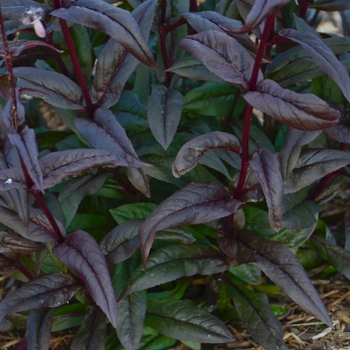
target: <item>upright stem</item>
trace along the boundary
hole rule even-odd
[[[64,75],[70,78],[70,74],[61,56],[58,51],[53,50],[53,53],[56,60]],[[52,37],[52,33],[51,33],[46,37],[46,41],[53,46],[55,46]]]
[[[8,78],[10,83],[10,87],[12,103],[11,113],[13,122],[13,126],[16,131],[18,129],[17,114],[17,103],[15,87],[15,82],[14,78],[12,62],[12,58],[7,40],[5,28],[2,14],[1,5],[0,8],[0,28],[2,39],[5,55],[5,60],[8,72]]]
[[[59,21],[65,40],[67,44],[68,50],[70,54],[74,68],[78,78],[80,85],[81,86],[86,103],[89,112],[92,117],[94,110],[90,94],[85,80],[80,65],[75,48],[74,43],[71,37],[68,26],[65,20],[60,19]]]
[[[299,0],[301,1],[300,6],[299,17],[300,17],[305,20],[307,14],[308,6],[308,1],[306,0]]]

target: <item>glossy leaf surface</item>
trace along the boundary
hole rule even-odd
[[[241,203],[232,198],[226,187],[213,182],[208,184],[196,183],[192,183],[178,191],[164,201],[149,215],[141,226],[139,232],[143,257],[143,261],[145,262],[149,253],[156,232],[168,228],[180,227],[191,224],[205,223],[215,219],[227,216],[237,211]]]
[[[108,269],[106,260],[99,246],[93,238],[86,232],[79,230],[71,234],[65,243],[61,243],[53,248],[53,254],[67,266],[75,274],[83,280],[91,296],[106,315],[113,327],[116,327],[117,301],[112,285],[111,278]]]
[[[70,300],[73,296],[80,288],[69,275],[61,273],[52,273],[38,278],[27,283],[5,298],[0,304],[0,320],[7,314],[31,310],[46,308],[53,308],[63,304]]]
[[[338,111],[332,108],[322,100],[311,94],[299,94],[289,90],[282,89],[278,84],[271,80],[267,79],[258,85],[256,91],[252,91],[246,92],[243,96],[248,103],[282,123],[300,130],[313,131],[327,128],[335,125],[338,123],[340,115]]]
[[[205,343],[225,343],[233,340],[233,336],[223,323],[217,318],[206,311],[196,308],[191,302],[175,300],[162,300],[158,301],[149,301],[147,309],[146,324],[157,330],[158,332],[170,337],[181,340]]]
[[[183,175],[195,167],[198,163],[201,158],[207,153],[214,150],[226,150],[238,153],[240,153],[240,144],[238,139],[234,135],[223,132],[216,131],[211,133],[206,134],[196,137],[183,145],[177,155],[172,167],[172,172],[175,177],[179,177]]]

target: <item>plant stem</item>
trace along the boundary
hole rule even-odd
[[[301,1],[300,6],[299,17],[300,17],[305,20],[307,14],[308,6],[308,1],[306,0],[299,0]]]
[[[69,78],[71,78],[70,74],[61,56],[57,51],[53,50],[53,53],[56,60],[63,74]],[[52,33],[51,33],[47,36],[46,41],[54,47],[55,47],[55,45],[52,38]]]
[[[86,102],[87,108],[90,114],[90,116],[92,116],[94,112],[94,110],[90,94],[85,80],[80,65],[74,45],[74,43],[70,34],[68,26],[65,20],[59,19],[61,20],[59,20],[62,31],[67,44],[68,48],[76,74],[83,92],[84,97]]]
[[[10,87],[12,103],[11,114],[13,122],[13,126],[16,131],[18,129],[17,114],[17,103],[15,85],[15,81],[13,72],[12,59],[8,43],[4,24],[1,7],[0,8],[0,28],[2,39],[5,55],[5,60],[8,72],[8,78],[10,83]]]
[[[53,230],[53,232],[57,239],[60,243],[64,242],[64,237],[61,232],[59,228],[55,219],[43,200],[38,190],[30,190],[30,194],[31,193],[49,221],[51,226]]]
[[[8,263],[12,266],[13,266],[21,272],[24,276],[28,278],[28,280],[32,280],[34,276],[24,267],[15,263],[16,262],[9,258],[5,255],[1,253],[0,254],[0,258]]]

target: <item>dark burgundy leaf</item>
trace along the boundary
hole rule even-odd
[[[46,8],[45,6],[35,1],[25,0],[1,0],[1,5],[2,15],[4,20],[15,20],[17,23],[17,27],[18,25],[18,20],[20,19],[24,12],[30,8],[42,8],[44,11]]]
[[[259,1],[254,1],[253,5],[245,21],[244,26],[239,30],[235,33],[246,33],[251,31],[258,26],[271,14],[272,14],[289,3],[289,0],[261,0]]]
[[[178,244],[172,244],[157,250],[151,254],[145,266],[142,265],[138,266],[127,282],[126,287],[121,296],[123,298],[131,293],[151,288],[158,285],[173,281],[179,278],[187,276],[192,276],[198,273],[204,275],[208,275],[218,273],[224,271],[228,268],[224,256],[214,246],[210,245],[192,244],[188,245]]]
[[[24,238],[19,235],[15,233],[9,233],[5,231],[0,231],[0,253],[8,253],[23,254],[27,254],[38,251],[39,251],[45,248],[39,245],[32,241]]]
[[[317,0],[310,4],[310,8],[314,8],[318,10],[327,11],[343,11],[349,9],[350,9],[350,5],[349,1],[345,0]]]
[[[339,122],[340,113],[336,110],[332,108],[322,100],[314,95],[310,94],[299,94],[292,91],[281,88],[278,84],[271,80],[267,79],[258,85],[256,91],[248,91],[243,96],[248,103],[282,123],[300,130],[313,131],[327,128],[335,125]]]
[[[219,245],[223,252],[230,257],[243,263],[256,262],[263,272],[293,300],[307,312],[313,315],[333,328],[332,322],[322,301],[299,261],[283,243],[270,241],[266,239],[256,237],[247,231],[241,231],[237,233],[237,239],[228,238],[228,237],[219,238]]]
[[[169,91],[164,85],[156,84],[152,86],[152,93],[148,100],[147,113],[150,128],[155,139],[161,144],[164,149],[167,149],[171,143],[175,134],[180,120],[183,103],[183,97],[180,92],[176,91],[177,90]]]
[[[41,309],[39,310],[34,310],[30,312],[27,322],[27,345],[28,349],[39,350],[48,350],[50,345],[50,341],[51,331],[54,315],[54,309]]]
[[[26,188],[27,186],[23,173],[22,169],[18,168],[8,168],[10,169],[0,170],[0,190],[1,192],[6,191],[17,188],[18,189],[22,188]]]
[[[45,308],[54,308],[65,303],[70,300],[73,296],[80,288],[69,275],[61,273],[53,273],[38,278],[27,283],[6,297],[0,304],[0,320],[7,314],[20,312],[29,310],[33,310]]]
[[[153,242],[156,232],[161,230],[193,224],[204,223],[227,216],[235,212],[239,209],[241,202],[232,198],[227,188],[220,184],[212,182],[208,184],[196,183],[190,184],[173,194],[164,201],[149,215],[141,226],[139,232],[144,264],[145,263]]]
[[[129,180],[137,190],[141,192],[142,194],[148,198],[151,198],[150,187],[145,171],[142,169],[138,169],[127,167],[126,169],[125,167],[125,172]]]
[[[141,291],[139,292],[133,293],[125,297],[120,304],[118,312],[117,323],[117,327],[116,329],[118,337],[120,341],[126,350],[132,350],[137,349],[141,338],[144,326],[144,321],[146,312],[147,300],[147,291]]]
[[[299,159],[284,188],[285,193],[290,193],[295,192],[309,185],[327,175],[349,164],[350,164],[350,153],[338,150],[326,149],[309,149],[302,154]]]
[[[75,177],[83,173],[92,168],[100,166],[105,167],[131,166],[140,167],[144,167],[148,165],[124,153],[112,153],[112,152],[99,149],[73,149],[75,150],[60,151],[51,153],[41,158],[39,162],[42,170],[44,181],[44,189],[52,187],[68,178]]]
[[[235,84],[241,84],[246,92],[249,88],[249,84],[254,64],[254,60],[239,42],[226,34],[211,30],[187,37],[180,42],[180,48],[190,52],[195,56],[214,74],[223,80]],[[258,83],[264,79],[261,71],[259,71]]]
[[[126,82],[129,77],[135,69],[138,64],[138,60],[129,53],[116,41],[114,39],[110,39],[101,52],[97,60],[95,76],[91,92],[92,97],[97,100],[101,108],[108,108],[117,103]],[[157,2],[156,0],[148,0],[136,7],[136,8],[132,13],[132,15],[136,20],[146,40],[148,40],[151,26],[153,21],[155,9]]]
[[[260,149],[254,153],[250,161],[250,167],[255,171],[258,180],[261,185],[267,204],[269,211],[269,221],[272,229],[277,232],[282,228],[283,214],[283,208],[282,204],[283,198],[283,180],[280,172],[279,163],[277,156],[264,149]]]
[[[53,46],[47,43],[42,41],[28,40],[16,40],[14,41],[9,41],[8,43],[11,56],[14,57],[19,56],[22,52],[23,51],[31,48],[35,48],[40,46],[48,48],[57,52],[60,53],[60,51]],[[4,48],[2,43],[0,43],[0,57],[4,57],[5,55]]]
[[[333,127],[325,129],[325,131],[330,137],[339,142],[346,143],[350,143],[350,125],[344,125],[339,123],[339,124]]]
[[[53,254],[67,266],[70,270],[84,281],[89,292],[93,299],[106,315],[113,327],[116,327],[117,303],[116,297],[113,288],[106,260],[99,246],[90,234],[80,230],[77,230],[69,236],[66,242],[58,245],[53,248]]]
[[[172,171],[174,176],[179,177],[183,175],[195,167],[198,163],[201,158],[207,153],[214,150],[226,150],[237,153],[240,153],[240,144],[238,139],[234,135],[223,132],[216,131],[209,133],[196,137],[184,144],[178,153],[172,167]]]
[[[284,29],[279,32],[280,35],[300,44],[315,62],[329,77],[335,81],[343,93],[344,97],[350,102],[350,80],[349,75],[346,69],[339,61],[330,48],[325,45],[322,40],[311,33],[300,33],[293,29]]]
[[[146,324],[157,330],[160,333],[175,339],[194,342],[207,343],[225,343],[234,340],[233,336],[226,326],[219,319],[203,309],[199,309],[189,301],[175,300],[159,300],[155,301],[149,301],[147,307]]]
[[[19,133],[9,134],[9,138],[13,144],[16,148],[23,164],[31,179],[36,188],[43,192],[44,192],[43,181],[43,175],[39,163],[38,156],[38,152],[36,140],[35,133],[33,129],[29,129],[26,125],[23,130]]]
[[[92,308],[85,318],[84,323],[76,335],[70,348],[70,350],[92,350],[103,349],[105,348],[106,332],[106,316],[98,309]]]
[[[312,236],[310,240],[306,244],[310,247],[314,249],[336,269],[349,279],[350,279],[350,252],[340,247],[330,243],[323,239],[317,236]]]
[[[83,96],[81,88],[73,81],[62,74],[42,69],[27,67],[21,67],[17,68],[14,68],[14,74],[17,78],[17,86],[25,90],[28,95],[44,99],[48,103],[56,107],[76,110],[84,108]]]
[[[278,160],[279,158],[281,173],[285,183],[292,172],[298,160],[302,147],[302,146],[306,145],[315,139],[322,131],[315,131],[311,132],[298,130],[293,128],[289,128],[285,138],[285,142],[282,148],[278,154]]]
[[[12,108],[13,106],[12,98],[10,98],[5,105],[2,110],[1,115],[3,121],[8,129],[14,128],[13,121],[13,114],[14,112]],[[24,122],[25,118],[25,111],[20,99],[20,93],[19,89],[16,89],[16,116],[17,124],[20,125]]]
[[[151,68],[156,68],[154,59],[143,34],[139,26],[133,16],[127,11],[102,1],[88,0],[79,0],[71,4],[69,8],[62,8],[52,11],[50,15],[89,27],[97,29],[107,34],[123,46],[140,61]]]
[[[277,318],[271,310],[269,305],[269,301],[266,294],[254,292],[245,288],[241,281],[231,275],[227,274],[225,281],[229,282],[226,286],[228,290],[225,294],[229,296],[233,299],[237,312],[243,324],[247,329],[255,341],[262,345],[266,349],[288,350],[283,340],[283,330],[281,325]]]

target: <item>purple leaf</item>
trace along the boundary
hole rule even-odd
[[[350,125],[346,125],[339,123],[339,124],[330,128],[325,129],[326,134],[335,140],[342,143],[350,143]]]
[[[31,310],[46,308],[53,308],[63,304],[70,300],[73,296],[80,288],[69,275],[61,273],[53,273],[38,278],[27,283],[6,297],[0,304],[0,320],[6,315],[8,314]]]
[[[51,153],[41,158],[39,162],[42,170],[44,181],[44,189],[49,188],[54,186],[69,178],[77,176],[92,168],[100,166],[105,167],[129,166],[142,167],[148,166],[146,164],[133,158],[126,154],[118,153],[112,153],[109,151],[98,149],[73,149],[75,150],[60,151]]]
[[[116,104],[119,99],[126,81],[135,69],[139,62],[138,60],[129,53],[117,42],[113,39],[110,39],[101,52],[98,58],[96,66],[96,71],[91,92],[92,97],[97,100],[100,107],[108,108]],[[141,4],[132,12],[132,16],[136,19],[146,40],[148,40],[151,26],[153,21],[155,9],[157,2],[156,0],[147,0]]]
[[[142,194],[148,198],[151,198],[150,187],[147,176],[143,169],[138,169],[127,167],[129,168],[125,168],[125,172],[129,180],[137,190],[141,192]]]
[[[232,198],[227,188],[220,184],[212,182],[208,184],[196,183],[190,184],[173,194],[160,204],[146,219],[139,229],[139,233],[144,264],[145,264],[155,236],[156,232],[167,228],[171,228],[194,224],[204,223],[227,216],[235,212],[239,209],[241,202]]]
[[[310,4],[309,6],[318,10],[327,11],[343,11],[349,9],[350,9],[350,5],[349,1],[345,0],[317,0]]]
[[[71,346],[69,350],[86,350],[103,349],[105,348],[106,332],[106,316],[98,309],[94,308],[86,315],[83,326],[80,329],[75,337]]]
[[[22,167],[24,167],[37,189],[44,193],[43,182],[43,175],[39,163],[38,156],[38,152],[36,140],[35,133],[33,129],[29,129],[27,125],[20,133],[8,134],[9,138],[12,143],[16,148],[20,157],[22,163]]]
[[[285,140],[285,142],[281,150],[278,154],[278,160],[279,158],[281,173],[285,183],[292,172],[298,160],[302,147],[303,146],[308,144],[316,138],[322,131],[315,131],[311,132],[298,130],[293,128],[289,128]]]
[[[27,0],[1,0],[1,8],[4,21],[5,20],[15,20],[17,23],[17,27],[18,25],[18,19],[22,16],[25,11],[32,7],[33,8],[43,8],[41,9],[46,10],[45,6],[35,1]]]
[[[60,53],[60,51],[53,46],[47,43],[42,41],[28,40],[17,40],[13,41],[9,41],[8,43],[10,52],[12,57],[14,57],[19,56],[22,52],[23,51],[31,48],[42,47],[46,47]],[[0,43],[0,57],[4,57],[5,55],[4,48],[2,43]]]
[[[62,74],[42,69],[27,67],[20,67],[18,68],[14,68],[14,74],[17,78],[17,86],[25,90],[28,95],[44,99],[48,103],[56,107],[76,110],[84,108],[82,90],[76,83]]]
[[[39,251],[45,248],[30,240],[26,239],[15,233],[9,233],[5,231],[0,231],[0,253],[27,254],[38,251]]]
[[[188,36],[181,41],[179,47],[191,53],[199,59],[207,68],[211,72],[223,80],[235,84],[241,84],[246,92],[249,88],[249,84],[251,77],[254,64],[254,60],[240,43],[235,39],[226,34],[211,30],[194,35]],[[262,73],[259,69],[258,83],[264,79]]]
[[[183,103],[183,97],[180,92],[174,90],[170,92],[164,85],[156,84],[152,86],[152,92],[149,98],[147,108],[147,115],[149,123],[149,126],[155,139],[161,144],[164,149],[167,149],[171,143],[175,134],[180,120]]]
[[[53,322],[54,314],[54,309],[41,309],[39,310],[33,310],[31,311],[27,320],[27,348],[35,350],[45,350],[49,349],[50,342],[51,330]]]
[[[50,12],[52,16],[60,18],[92,28],[97,29],[107,34],[123,46],[140,61],[151,68],[156,68],[155,62],[151,52],[138,24],[132,15],[127,11],[102,1],[88,0],[79,0],[71,4],[69,8],[62,8]]]
[[[254,1],[253,5],[246,19],[244,26],[239,30],[235,33],[246,33],[251,31],[258,26],[271,14],[282,8],[289,3],[289,0],[260,0],[258,1]]]
[[[350,164],[350,153],[338,150],[326,149],[307,149],[300,157],[293,171],[285,184],[285,193],[293,193],[309,185],[327,175],[349,164]]]
[[[341,90],[345,98],[350,102],[350,80],[349,75],[346,69],[339,61],[330,48],[325,45],[322,40],[311,33],[299,33],[298,31],[291,29],[283,29],[278,34],[300,44],[315,62],[330,78],[334,80]]]
[[[179,177],[183,175],[195,167],[203,156],[207,153],[214,150],[226,150],[237,153],[240,153],[240,144],[238,139],[234,135],[223,132],[216,131],[209,133],[196,137],[184,144],[178,153],[172,167],[172,171],[174,176]]]
[[[2,119],[6,125],[8,129],[14,128],[13,122],[13,118],[12,113],[14,112],[12,108],[13,105],[12,98],[9,98],[7,102],[3,108],[1,114]],[[20,96],[20,92],[18,88],[16,90],[16,114],[17,124],[20,125],[25,121],[25,112],[23,104],[21,103]]]
[[[27,188],[27,186],[22,169],[18,168],[10,168],[8,169],[0,170],[0,190],[1,192],[6,191],[17,188],[18,189],[23,189]]]
[[[293,300],[307,312],[313,315],[333,328],[332,322],[322,301],[299,261],[283,243],[270,241],[266,239],[256,237],[248,231],[241,231],[237,233],[237,239],[228,238],[228,237],[219,238],[219,245],[223,252],[230,257],[242,263],[256,262],[263,272]]]
[[[282,204],[283,200],[283,182],[279,166],[279,162],[276,155],[264,149],[260,149],[254,153],[250,161],[250,167],[255,171],[258,180],[261,185],[267,204],[269,211],[269,221],[272,229],[277,232],[282,228],[283,214],[283,208]]]
[[[267,79],[258,85],[256,91],[248,91],[243,96],[248,103],[282,123],[300,130],[312,131],[324,129],[335,125],[339,122],[340,113],[336,110],[332,108],[322,100],[314,95],[310,94],[299,94],[292,91],[281,88],[278,84],[271,80]]]
[[[87,233],[81,230],[77,230],[69,236],[66,242],[58,245],[53,248],[53,254],[60,260],[75,274],[83,280],[91,296],[95,302],[102,310],[106,315],[113,327],[116,327],[117,303],[116,297],[113,288],[106,260],[99,246],[93,238]]]

